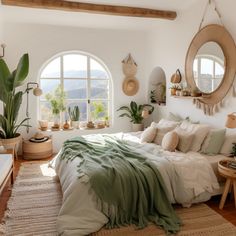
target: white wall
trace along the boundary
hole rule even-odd
[[[130,131],[130,122],[125,118],[119,118],[116,110],[122,105],[128,104],[132,99],[140,103],[145,102],[145,90],[147,77],[146,68],[146,58],[147,58],[145,45],[147,45],[147,39],[146,35],[139,31],[116,30],[102,29],[89,29],[61,26],[54,26],[34,24],[22,24],[5,22],[4,40],[7,44],[6,60],[11,68],[14,68],[22,54],[28,52],[30,56],[30,72],[28,77],[28,81],[37,81],[39,71],[44,62],[56,54],[64,51],[77,50],[88,52],[100,58],[108,67],[112,75],[113,83],[113,103],[114,107],[113,122],[113,126],[104,132]],[[137,95],[130,97],[126,96],[122,91],[122,82],[124,78],[121,66],[121,62],[128,53],[132,54],[138,65],[138,69],[137,78],[140,83],[140,89]],[[32,129],[30,133],[27,137],[31,136],[37,129],[37,98],[30,94],[30,112]],[[57,151],[65,139],[86,132],[79,131],[67,132],[53,132],[55,149]],[[21,118],[25,117],[25,109],[26,107],[25,100],[20,113]],[[86,131],[90,133],[91,131]]]
[[[197,32],[203,13],[205,7],[206,1],[199,0],[195,5],[183,12],[181,14],[175,22],[162,22],[158,28],[150,34],[149,43],[149,58],[151,58],[148,70],[149,71],[157,65],[163,68],[167,77],[167,88],[169,88],[171,76],[179,67],[184,76],[184,70],[185,58],[187,51],[192,39]],[[224,100],[224,107],[220,111],[212,117],[204,115],[203,111],[198,109],[192,104],[192,100],[180,99],[170,97],[170,91],[167,90],[167,107],[157,107],[156,113],[157,115],[157,119],[167,115],[169,111],[182,115],[184,117],[189,116],[191,119],[211,124],[217,127],[223,127],[228,113],[235,111],[236,105],[236,98],[232,98],[232,91],[228,94],[227,99]],[[232,0],[227,0],[225,1],[217,1],[219,9],[222,15],[223,23],[236,42],[236,29],[235,14],[236,2]],[[218,18],[212,8],[210,8],[205,19],[203,26],[213,23],[220,23]]]

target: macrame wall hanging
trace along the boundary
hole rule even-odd
[[[130,53],[122,62],[122,67],[125,78],[123,82],[122,88],[124,93],[128,96],[133,96],[138,92],[139,88],[139,83],[135,76],[137,73],[137,63],[136,63]]]
[[[187,53],[185,67],[186,76],[186,80],[192,91],[198,89],[195,82],[194,78],[193,69],[193,65],[195,57],[198,51],[205,43],[210,42],[214,42],[218,44],[221,48],[223,52],[225,59],[225,69],[223,78],[221,84],[213,92],[209,93],[203,93],[201,97],[192,99],[194,104],[195,104],[197,108],[203,110],[204,114],[211,116],[218,112],[224,105],[224,100],[231,87],[232,89],[233,96],[236,96],[236,90],[233,85],[235,75],[236,71],[236,49],[234,41],[232,37],[229,33],[225,28],[222,19],[221,15],[217,7],[215,0],[209,0],[206,5],[202,19],[200,24],[198,33],[196,34],[191,43]],[[214,2],[214,9],[218,16],[222,25],[213,24],[206,26],[202,29],[202,25],[205,19],[207,11],[209,7]]]

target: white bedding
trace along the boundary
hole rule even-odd
[[[140,134],[141,133],[127,134],[120,133],[115,136],[127,141],[134,149],[144,155],[156,165],[162,176],[168,192],[168,197],[172,203],[180,203],[185,206],[189,206],[193,203],[207,201],[211,195],[219,186],[215,175],[212,168],[207,159],[198,153],[190,152],[185,154],[178,152],[173,153],[161,150],[161,147],[155,144],[141,144],[139,140]],[[57,223],[57,227],[59,235],[68,235],[72,236],[87,235],[100,229],[108,220],[106,216],[100,211],[96,203],[96,197],[88,182],[87,176],[78,179],[77,166],[80,162],[79,158],[74,159],[74,161],[66,163],[66,161],[59,160],[59,158],[55,158],[55,168],[61,183],[63,195],[63,204],[58,217]],[[93,134],[90,138],[96,138]]]

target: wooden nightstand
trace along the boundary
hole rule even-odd
[[[52,143],[52,139],[50,137],[47,141],[39,143],[33,142],[28,141],[30,140],[24,140],[22,146],[23,144],[23,158],[27,160],[32,160],[43,159],[51,157],[53,153]]]
[[[226,178],[226,181],[224,191],[220,202],[219,209],[223,209],[229,190],[232,184],[233,187],[234,193],[235,208],[236,206],[236,169],[234,169],[228,166],[230,162],[236,162],[233,160],[223,160],[218,162],[218,170],[220,174],[221,175]]]

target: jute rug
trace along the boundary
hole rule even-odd
[[[34,162],[30,163],[23,163],[16,181],[12,190],[12,195],[8,203],[8,209],[5,216],[4,221],[0,228],[1,235],[12,236],[40,236],[52,236],[57,235],[56,230],[56,218],[60,209],[62,196],[60,188],[60,184],[56,181],[55,174],[44,162]],[[185,236],[236,236],[236,227],[227,221],[214,211],[204,204],[200,204],[189,208],[176,208],[177,213],[183,221],[184,225],[178,235]],[[103,229],[91,236],[151,236],[164,235],[164,231],[153,225],[151,225],[142,230],[137,230],[133,227],[126,227],[110,230]]]

